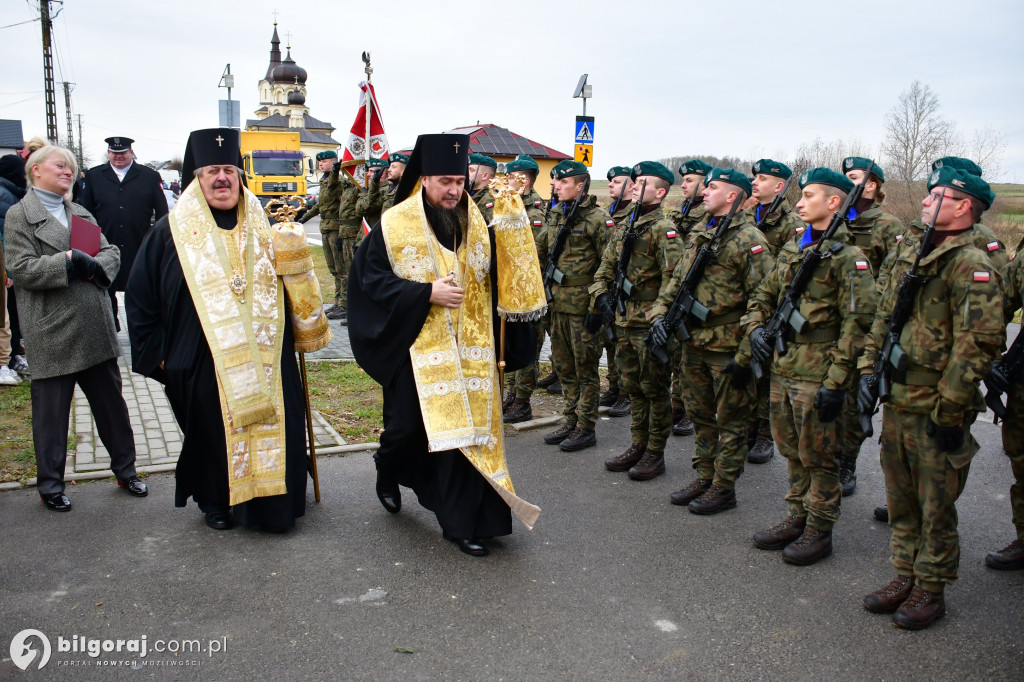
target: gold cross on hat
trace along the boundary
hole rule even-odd
[[[222,147],[222,144],[223,140],[222,136],[218,135],[218,137],[214,138],[218,143],[218,147]]]
[[[458,153],[459,147],[460,146],[458,142],[456,142],[455,141],[454,146],[455,153]]]

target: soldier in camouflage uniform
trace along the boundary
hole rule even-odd
[[[782,523],[754,535],[755,546],[767,550],[782,549],[785,562],[809,565],[832,553],[832,528],[838,518],[841,493],[836,456],[839,434],[837,420],[845,406],[847,391],[855,379],[856,361],[875,312],[877,297],[868,259],[858,247],[851,245],[845,224],[841,224],[829,239],[819,244],[825,257],[798,300],[799,310],[810,326],[803,335],[786,328],[787,353],[780,356],[762,329],[776,308],[807,253],[819,243],[834,214],[855,186],[846,176],[827,168],[814,168],[800,176],[801,198],[795,209],[809,228],[781,248],[774,268],[754,293],[741,324],[750,337],[752,356],[766,369],[771,362],[771,425],[775,444],[787,461],[790,489],[786,496],[789,514]]]
[[[556,225],[559,212],[556,208],[559,202],[555,186],[555,176],[557,172],[568,164],[574,163],[567,159],[556,163],[550,170],[550,199],[546,202],[543,220],[543,230],[553,229]],[[553,361],[549,374],[537,381],[537,388],[546,389],[548,393],[561,396],[562,388],[554,369]],[[551,312],[550,305],[544,321],[549,331],[551,327]]]
[[[747,209],[749,217],[765,236],[769,246],[770,255],[774,259],[783,245],[805,226],[791,208],[788,199],[783,197],[777,208],[767,215],[771,205],[786,186],[786,182],[792,175],[791,169],[783,163],[768,159],[761,159],[752,165],[752,197],[757,200],[757,204]],[[748,445],[750,449],[748,460],[752,463],[767,463],[774,455],[774,443],[772,439],[769,417],[770,376],[766,373],[756,385],[758,399],[748,426]]]
[[[361,221],[356,207],[360,194],[360,187],[349,174],[345,173],[341,175],[342,187],[339,210],[339,223],[336,253],[337,283],[340,290],[339,305],[344,309],[347,305],[347,287],[350,268],[354,257],[355,249],[361,239],[362,232]],[[347,309],[339,320],[340,325],[347,325]]]
[[[705,208],[703,204],[703,194],[707,174],[712,170],[712,166],[698,159],[692,159],[679,166],[678,172],[682,179],[680,185],[683,192],[683,205],[668,212],[668,218],[675,224],[678,237],[686,244],[691,230],[705,218]],[[687,415],[683,399],[682,348],[682,344],[673,344],[670,349],[672,353],[672,382],[670,391],[673,414],[672,434],[678,436],[686,436],[694,433],[694,425]],[[689,199],[685,217],[682,210]]]
[[[651,353],[645,339],[650,328],[650,314],[656,300],[666,287],[680,257],[682,247],[674,226],[664,215],[662,203],[674,181],[673,172],[659,162],[645,161],[634,166],[631,176],[634,181],[633,201],[640,204],[636,221],[621,232],[618,240],[609,244],[603,255],[591,292],[600,315],[595,327],[614,325],[617,341],[616,356],[622,388],[629,393],[631,402],[631,446],[622,454],[605,461],[608,471],[627,471],[632,480],[649,480],[665,473],[664,449],[672,424],[669,392],[671,368],[658,362]],[[622,278],[619,272],[627,240],[633,240]]]
[[[507,181],[510,186],[520,192],[535,240],[539,237],[544,228],[544,217],[546,202],[533,188],[540,168],[532,158],[524,154],[506,165]],[[503,418],[504,423],[516,423],[532,419],[532,410],[530,399],[536,387],[537,375],[537,363],[530,365],[506,376],[506,389]],[[533,324],[537,340],[536,353],[539,358],[547,329],[546,318],[542,318]]]
[[[386,176],[389,164],[386,160],[370,158],[366,164],[366,171],[370,176],[369,188],[361,189],[356,205],[356,213],[361,222],[365,220],[366,224],[371,228],[379,222],[382,212],[384,197],[383,193],[379,190],[382,178]],[[363,234],[362,228],[359,233],[359,241],[361,242]]]
[[[1010,490],[1013,523],[1017,534],[1017,538],[1002,550],[990,552],[985,559],[986,565],[997,570],[1024,570],[1024,373],[1019,373],[1015,376],[1001,376],[1004,385],[998,386],[1006,395],[1006,416],[1002,423],[1002,440],[1004,451],[1009,458],[1015,481]],[[1004,270],[1002,293],[1004,318],[1006,323],[1010,322],[1017,310],[1021,309],[1024,296],[1024,257],[1018,258],[1024,245],[1023,239],[1017,247],[1015,256]],[[993,376],[987,381],[992,382]]]
[[[545,443],[559,445],[563,451],[575,451],[596,445],[595,428],[600,388],[598,366],[600,347],[593,332],[586,328],[584,321],[589,312],[590,297],[588,292],[607,242],[607,213],[597,206],[596,197],[586,195],[590,177],[586,166],[577,162],[567,162],[555,172],[555,187],[560,203],[554,210],[554,224],[547,227],[536,242],[541,267],[547,270],[549,256],[555,249],[560,229],[567,228],[564,246],[554,262],[555,270],[545,282],[553,296],[549,303],[552,362],[563,389],[565,421],[557,430],[544,436]],[[575,213],[570,216],[571,223],[566,226],[566,216],[578,196],[579,200]]]
[[[337,153],[333,151],[321,151],[316,156],[318,167],[322,174],[319,197],[316,204],[302,215],[300,222],[305,223],[317,215],[321,216],[320,229],[324,256],[328,269],[334,280],[335,293],[334,303],[325,313],[329,319],[344,319],[346,314],[340,269],[340,255],[338,249],[340,203],[345,185],[337,164]]]
[[[474,153],[470,155],[470,164],[468,170],[469,181],[473,184],[470,190],[471,199],[475,202],[489,225],[493,217],[494,201],[488,190],[489,183],[497,173],[497,162],[492,158],[482,154]]]
[[[923,629],[945,614],[944,587],[956,580],[960,553],[956,502],[967,480],[970,461],[980,448],[970,433],[970,426],[985,407],[978,385],[998,358],[1005,339],[1000,277],[988,256],[974,245],[970,230],[995,197],[983,179],[947,166],[934,171],[928,182],[929,194],[922,202],[922,223],[936,222],[932,250],[919,260],[918,273],[925,281],[913,302],[910,317],[899,340],[909,362],[902,373],[888,363],[892,385],[890,399],[884,403],[880,455],[890,513],[891,559],[898,576],[887,586],[864,597],[864,607],[876,613],[893,613],[894,624],[909,629]],[[914,258],[905,253],[894,264],[858,368],[862,371],[857,398],[863,411],[872,411],[879,393],[872,366],[882,346],[902,275],[913,268]]]
[[[747,422],[756,400],[749,360],[749,344],[739,325],[751,295],[772,268],[773,262],[765,236],[753,226],[749,215],[740,209],[732,217],[726,232],[716,240],[716,233],[733,205],[740,206],[752,190],[750,182],[740,171],[715,168],[707,176],[709,183],[703,192],[707,218],[692,230],[680,262],[650,313],[655,317],[650,336],[661,347],[675,330],[666,329],[664,318],[691,268],[699,250],[706,247],[714,253],[700,280],[690,293],[709,310],[709,317],[702,323],[691,318],[682,320],[691,336],[685,343],[677,337],[672,340],[682,347],[682,370],[687,378],[683,393],[687,411],[697,429],[693,462],[697,477],[689,486],[670,495],[672,504],[687,505],[692,513],[708,515],[736,507],[735,484],[743,470],[747,451]]]
[[[632,167],[616,166],[609,169],[607,176],[609,183],[609,196],[612,201],[609,207],[612,225],[609,226],[609,242],[620,239],[633,209],[632,194],[634,183],[631,177]],[[609,390],[601,395],[599,404],[610,408],[609,415],[616,417],[630,415],[630,401],[628,392],[621,390],[619,372],[615,362],[616,341],[607,334],[601,334],[602,343],[606,353]]]

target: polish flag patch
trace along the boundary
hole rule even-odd
[[[485,208],[491,208],[494,206],[494,202],[490,202],[485,205]]]
[[[805,230],[805,228],[804,227],[800,227],[795,229],[795,233],[799,235],[800,234],[802,234]]]
[[[666,237],[672,239],[670,238],[674,238],[678,235],[677,234],[675,230],[670,230],[666,232]]]
[[[538,220],[534,220],[536,221],[533,221],[533,226],[540,226],[542,225],[542,221]]]
[[[867,261],[856,261],[855,264],[857,270],[869,270]]]
[[[902,240],[904,235],[901,234],[896,236],[896,241],[897,243],[901,241]]]
[[[536,200],[533,205],[538,207],[543,205],[543,201],[541,200]]]
[[[615,224],[613,220],[609,220],[607,221],[606,222],[606,226],[609,227],[613,227]]]
[[[998,241],[994,241],[987,244],[987,250],[990,252],[997,250],[1002,246]]]
[[[755,244],[750,248],[751,253],[755,255],[760,253],[763,252],[764,248],[760,245],[759,244]]]
[[[973,281],[978,282],[990,282],[990,273],[985,271],[975,271],[973,274]]]

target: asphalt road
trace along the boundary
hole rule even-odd
[[[0,493],[0,518],[7,520],[0,546],[0,679],[327,679],[492,680],[648,679],[1020,679],[1023,662],[1024,572],[1002,573],[984,568],[983,555],[1010,542],[1009,464],[1000,449],[998,427],[979,422],[975,433],[983,445],[959,505],[963,543],[960,581],[946,592],[949,615],[929,630],[915,633],[895,629],[887,618],[861,609],[861,597],[894,577],[887,560],[888,529],[872,520],[871,509],[883,499],[877,444],[868,443],[862,453],[858,492],[844,501],[833,556],[810,568],[785,565],[778,553],[754,549],[750,534],[784,517],[785,464],[777,457],[765,465],[749,465],[738,486],[739,508],[713,517],[698,517],[668,503],[667,495],[689,481],[690,438],[671,438],[668,475],[642,484],[603,470],[603,459],[628,445],[628,424],[620,418],[598,424],[599,446],[573,455],[543,444],[540,431],[511,435],[507,440],[512,476],[521,495],[545,511],[532,533],[517,523],[513,536],[496,542],[489,558],[470,558],[442,539],[434,516],[421,508],[407,489],[401,515],[385,514],[374,496],[372,459],[365,453],[320,460],[323,503],[310,503],[297,531],[281,536],[249,531],[216,532],[206,528],[197,508],[174,509],[172,475],[149,476],[151,495],[137,501],[103,480],[68,488],[75,509],[68,515],[46,511],[33,490]],[[98,639],[215,640],[223,650],[208,654],[90,655],[57,651],[57,637],[75,636]],[[40,629],[53,643],[53,658],[43,670],[21,674],[9,659],[8,644],[24,628]],[[124,659],[130,666],[114,671],[98,663]]]

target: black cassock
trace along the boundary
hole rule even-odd
[[[442,528],[454,537],[470,539],[509,535],[511,531],[511,510],[459,449],[429,453],[409,352],[430,311],[431,284],[417,283],[396,276],[391,267],[381,230],[378,226],[364,239],[355,256],[349,278],[348,305],[350,343],[357,362],[383,389],[384,408],[383,412],[384,430],[375,459],[378,470],[393,477],[399,484],[413,489],[422,505],[435,513]],[[505,356],[508,372],[533,363],[536,350],[535,334],[530,323],[507,323]],[[497,280],[494,237],[491,231],[491,264],[492,311],[497,310]],[[496,311],[494,317],[495,350],[498,346],[499,323]]]
[[[184,507],[191,495],[203,511],[228,508],[228,472],[225,435],[213,359],[177,255],[166,217],[160,219],[143,241],[128,280],[125,301],[131,345],[133,371],[161,382],[185,439],[176,468],[175,506]],[[233,508],[235,519],[245,527],[293,528],[296,518],[304,515],[307,466],[304,414],[305,407],[286,303],[285,314],[279,325],[279,333],[284,333],[281,364],[285,427],[286,495],[256,498]],[[218,224],[234,224],[234,211],[227,222],[218,217]]]

